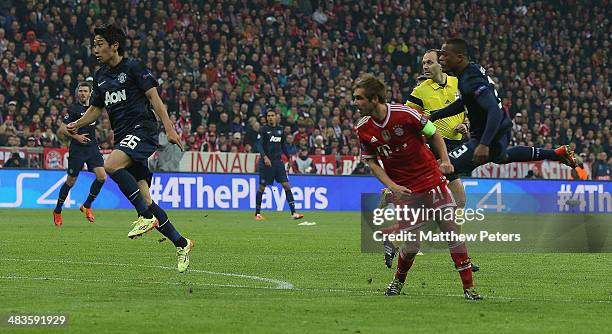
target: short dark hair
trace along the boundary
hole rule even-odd
[[[468,58],[469,58],[469,47],[468,42],[461,38],[451,38],[446,41],[447,46],[448,45],[452,45],[453,51],[458,54],[462,54]]]
[[[124,51],[124,47],[126,43],[126,37],[124,32],[120,28],[115,25],[111,25],[107,24],[100,27],[94,28],[94,36],[99,35],[101,36],[111,45],[118,42],[119,46],[118,51],[119,55],[123,55]]]
[[[85,81],[81,81],[83,82],[79,82],[77,86],[77,92],[80,87],[88,87],[91,93],[93,86],[91,82]]]
[[[380,103],[385,103],[386,99],[386,87],[384,82],[378,78],[371,74],[365,74],[358,79],[354,85],[353,89],[363,88],[365,91],[364,95],[368,100],[372,100],[374,97],[378,97]]]

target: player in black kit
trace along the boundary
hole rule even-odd
[[[156,88],[159,84],[151,72],[138,60],[124,57],[125,35],[121,29],[111,24],[94,29],[93,50],[97,59],[103,65],[95,72],[91,105],[81,118],[66,127],[74,134],[80,128],[92,122],[98,118],[103,109],[107,110],[115,138],[114,149],[105,162],[104,166],[106,171],[117,184],[123,193],[134,206],[138,214],[138,218],[133,224],[132,230],[128,233],[128,237],[135,238],[155,228],[174,243],[177,248],[178,263],[177,267],[179,272],[184,272],[189,264],[189,253],[193,246],[193,242],[183,237],[170,222],[164,210],[151,200],[149,190],[152,174],[148,168],[148,159],[154,152],[158,145],[157,115],[163,123],[169,142],[176,144],[182,149],[182,144]]]
[[[280,157],[284,153],[289,160],[291,156],[287,153],[285,137],[283,133],[283,128],[277,124],[278,116],[274,111],[270,110],[266,115],[267,124],[260,128],[256,145],[256,149],[261,155],[258,165],[260,180],[259,188],[256,197],[256,210],[255,219],[260,220],[266,219],[260,214],[263,193],[267,185],[272,185],[275,180],[283,186],[286,196],[287,201],[291,211],[291,216],[294,220],[304,218],[303,214],[296,213],[295,208],[294,200],[288,180],[284,164]]]
[[[99,193],[106,179],[106,174],[104,168],[104,161],[99,149],[96,138],[95,127],[95,120],[94,122],[79,129],[78,133],[74,134],[68,133],[65,125],[76,120],[82,116],[88,108],[93,86],[88,82],[80,82],[77,86],[76,92],[77,100],[69,109],[64,118],[63,123],[59,131],[60,136],[66,134],[72,138],[69,149],[68,166],[66,182],[62,185],[57,202],[56,207],[53,211],[54,223],[59,228],[62,224],[62,207],[67,197],[70,190],[75,183],[85,162],[89,171],[95,173],[96,178],[91,185],[89,194],[86,200],[80,207],[81,212],[85,213],[87,220],[94,224],[94,218],[91,207],[92,203]]]
[[[524,161],[551,160],[558,161],[572,168],[576,168],[581,162],[575,155],[568,145],[563,145],[554,150],[541,148],[521,146],[507,147],[511,138],[512,122],[507,113],[503,111],[493,82],[480,65],[470,62],[468,55],[468,44],[464,39],[454,38],[448,40],[442,47],[441,54],[439,60],[444,72],[451,73],[458,78],[460,97],[447,107],[431,113],[431,121],[455,115],[467,109],[470,122],[471,138],[462,145],[449,152],[449,156],[454,167],[456,174],[468,174],[477,167],[485,163],[490,162],[501,164]],[[448,177],[451,181],[454,176]]]

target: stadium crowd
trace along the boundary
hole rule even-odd
[[[609,167],[612,162],[609,108],[611,104],[611,89],[608,63],[610,18],[607,2],[494,0],[457,2],[453,1],[297,1],[287,0],[137,1],[82,0],[30,1],[3,1],[0,7],[0,146],[55,147],[64,145],[56,134],[63,115],[74,100],[75,85],[93,75],[97,65],[91,49],[93,27],[107,22],[119,25],[128,35],[126,50],[130,57],[141,58],[158,78],[160,95],[167,104],[172,119],[188,150],[204,151],[251,152],[266,111],[273,110],[281,115],[290,153],[359,155],[358,141],[352,129],[360,115],[351,106],[351,88],[354,80],[364,71],[382,75],[388,84],[388,100],[403,103],[414,86],[421,67],[420,62],[424,50],[441,46],[447,36],[462,36],[472,43],[472,59],[482,64],[496,83],[505,110],[515,119],[513,144],[549,147],[569,142],[587,162],[599,161]],[[103,117],[98,126],[98,138],[102,148],[112,147],[113,136],[108,119]]]

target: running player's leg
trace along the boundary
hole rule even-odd
[[[96,174],[96,179],[92,183],[90,187],[89,194],[86,200],[82,206],[81,204],[80,211],[84,212],[86,217],[89,222],[94,223],[95,219],[91,207],[92,203],[98,195],[106,179],[106,174],[102,166],[93,168],[93,172]]]
[[[137,182],[140,190],[143,195],[145,201],[149,207],[149,209],[154,215],[159,223],[157,230],[168,239],[172,241],[177,250],[178,261],[177,266],[178,271],[182,273],[188,268],[190,260],[188,255],[192,249],[194,244],[192,240],[183,237],[170,222],[166,212],[153,201],[150,195],[150,187],[152,175],[148,168],[138,163],[135,163],[128,169],[138,181]]]
[[[417,240],[404,242],[399,248],[398,255],[397,269],[393,279],[388,286],[385,292],[387,296],[399,295],[405,283],[407,275],[414,262],[416,256],[419,251],[420,243],[417,237]],[[418,233],[418,230],[413,230],[412,233]]]
[[[455,211],[455,215],[463,215],[463,210],[466,204],[466,196],[465,189],[462,183],[461,179],[457,178],[451,180],[447,186],[451,192],[455,200],[458,210]],[[479,271],[480,267],[472,262],[471,271],[475,272]],[[459,233],[463,233],[463,223],[459,227]]]
[[[469,257],[466,245],[464,241],[449,241],[448,244],[450,254],[456,269],[459,273],[462,283],[464,291],[464,296],[466,299],[477,300],[482,298],[475,290],[473,286],[472,265],[470,257]],[[452,233],[456,235],[460,233],[459,228],[455,223],[454,220],[443,220],[438,222],[441,231],[447,233]]]
[[[146,219],[152,219],[153,216],[148,207],[133,175],[128,172],[126,168],[132,164],[132,158],[125,152],[116,148],[111,153],[105,162],[104,167],[109,176],[116,182],[122,192],[135,208],[139,216],[143,217]]]
[[[496,163],[501,164],[505,164],[515,162],[522,162],[547,160],[558,161],[572,168],[582,165],[582,161],[578,158],[568,145],[563,145],[555,149],[548,149],[533,147],[521,146],[517,146],[506,148],[511,138],[511,134],[509,131],[507,134],[500,137],[495,144],[499,149],[499,153],[497,157],[492,157],[491,160]]]
[[[91,207],[92,203],[98,195],[103,185],[106,180],[106,173],[104,169],[104,161],[102,157],[97,148],[92,148],[91,151],[90,156],[87,160],[87,164],[89,171],[94,172],[97,178],[92,182],[88,196],[86,200],[81,207],[80,210],[85,213],[87,219],[93,224],[95,219]]]
[[[55,209],[53,211],[54,224],[58,227],[62,226],[63,220],[61,214],[63,205],[65,201],[68,196],[70,190],[74,185],[78,177],[79,173],[83,166],[84,160],[80,156],[77,155],[73,156],[69,156],[68,161],[67,179],[60,189],[59,195],[57,200]]]
[[[99,193],[107,177],[104,168],[104,161],[102,156],[97,149],[98,148],[93,148],[92,155],[87,161],[87,165],[89,170],[95,173],[96,179],[92,183],[90,187],[90,191],[88,196],[85,202],[84,201],[83,207],[87,209],[91,208],[91,205]]]
[[[152,178],[152,174],[148,168],[139,163],[135,163],[127,169],[134,177],[137,181],[141,194],[143,194],[144,199],[149,209],[159,222],[157,229],[160,233],[173,242],[176,247],[185,247],[187,243],[186,239],[177,231],[171,223],[166,212],[153,201],[150,195],[150,186]]]
[[[471,266],[472,268],[471,260],[468,255],[467,248],[464,241],[453,241],[452,237],[448,244],[451,257],[460,276],[464,291],[465,298],[470,299],[481,299],[481,297],[477,294],[473,288],[473,280]],[[452,193],[447,189],[445,184],[441,184],[439,187],[441,191],[440,199],[436,203],[432,203],[430,207],[435,207],[440,210],[454,210],[456,206]],[[455,223],[453,218],[449,219],[443,219],[449,215],[445,214],[442,214],[437,217],[441,218],[437,222],[442,232],[452,234],[456,236],[461,233],[460,232],[459,226]]]
[[[57,200],[55,209],[54,210],[55,213],[61,214],[63,206],[64,203],[68,195],[70,190],[74,185],[78,177],[78,173],[75,175],[68,175],[65,182],[64,183],[60,189],[58,200]]]

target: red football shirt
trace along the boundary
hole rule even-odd
[[[393,104],[387,103],[387,117],[380,125],[369,116],[364,117],[357,123],[356,129],[361,145],[363,158],[378,158],[383,163],[383,167],[389,177],[396,183],[408,188],[413,192],[425,192],[444,182],[445,178],[440,171],[434,155],[426,145],[425,140],[421,132],[427,122],[426,118],[414,109],[402,104]]]

